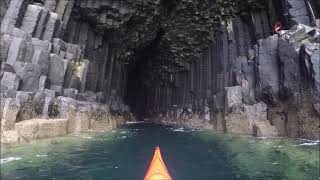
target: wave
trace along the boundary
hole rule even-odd
[[[177,128],[173,128],[171,127],[168,129],[174,132],[192,132],[203,131],[200,129],[193,129],[181,127]]]
[[[0,164],[2,164],[9,163],[9,162],[21,160],[23,158],[17,157],[10,157],[6,158],[0,159]]]
[[[177,129],[173,129],[173,132],[183,132],[187,131],[183,128],[179,128]]]
[[[295,146],[313,146],[320,145],[320,140],[313,140],[303,139],[299,139],[297,140],[301,143],[297,145],[292,145]]]
[[[314,146],[319,145],[319,142],[314,142],[310,143],[304,143],[296,145],[292,145],[295,146]]]
[[[82,136],[82,138],[87,139],[93,139],[93,137],[87,136]]]
[[[36,157],[47,157],[47,155],[38,155],[37,153]]]
[[[314,142],[320,142],[320,139],[316,140],[305,139],[299,138],[296,140],[301,141]]]
[[[150,123],[152,122],[140,121],[129,121],[125,123],[128,124],[145,124]]]

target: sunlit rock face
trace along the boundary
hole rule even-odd
[[[109,0],[5,0],[1,2],[0,16],[1,24],[1,72],[1,97],[5,103],[1,104],[2,119],[11,116],[4,123],[14,127],[14,123],[37,118],[66,118],[66,109],[73,109],[80,122],[79,129],[98,129],[105,127],[115,127],[117,120],[123,124],[123,118],[134,119],[130,111],[140,118],[148,118],[157,122],[176,123],[189,126],[213,129],[230,133],[251,134],[257,136],[287,136],[319,139],[319,107],[320,75],[319,54],[320,32],[319,28],[320,4],[315,0],[271,0],[267,1],[251,0],[224,1],[192,0],[151,0],[145,1]],[[14,110],[8,109],[10,102],[20,102]],[[112,119],[109,123],[100,119]],[[5,131],[15,132],[13,127]]]

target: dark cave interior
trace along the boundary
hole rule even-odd
[[[148,107],[147,103],[148,95],[152,86],[155,74],[153,73],[155,70],[154,62],[156,61],[156,57],[160,54],[159,46],[163,36],[166,32],[160,27],[154,40],[144,47],[138,48],[134,53],[133,58],[131,62],[134,62],[129,64],[128,78],[127,89],[125,100],[132,108],[132,112],[134,112],[137,117],[143,118],[147,112]]]

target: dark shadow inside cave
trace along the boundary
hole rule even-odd
[[[162,6],[164,8],[165,12],[165,14],[170,15],[176,7],[179,2],[177,1],[179,0],[161,0],[160,2],[160,6]]]
[[[131,110],[137,118],[144,118],[148,111],[148,107],[147,102],[148,96],[150,93],[150,88],[152,88],[153,78],[155,74],[154,71],[155,67],[153,62],[155,58],[159,55],[160,51],[159,47],[162,37],[165,32],[161,27],[157,33],[155,39],[146,46],[140,48],[135,51],[133,57],[132,62],[129,66],[128,80],[127,85],[127,90],[125,100],[127,104],[129,104],[132,109]]]

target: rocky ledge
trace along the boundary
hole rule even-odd
[[[53,101],[49,104],[44,93],[37,93],[17,92],[17,98],[3,98],[1,106],[2,113],[1,126],[1,144],[9,144],[23,142],[28,142],[34,139],[54,137],[64,135],[71,133],[78,133],[90,131],[98,132],[114,129],[125,123],[125,119],[130,119],[129,109],[125,106],[118,110],[110,109],[108,105],[83,101],[78,101],[68,97],[64,97],[60,96],[51,100]]]

